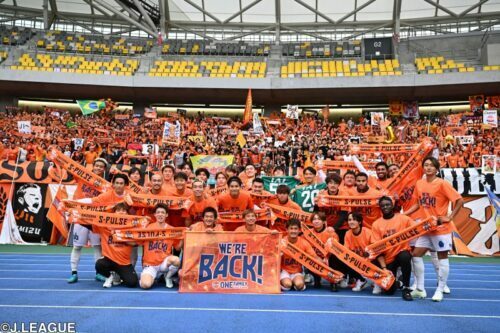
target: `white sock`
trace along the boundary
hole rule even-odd
[[[414,267],[415,278],[416,278],[417,289],[422,290],[424,290],[425,281],[424,278],[425,269],[424,262],[422,257],[413,257],[412,260]]]
[[[415,265],[414,267],[413,257],[410,263],[411,263],[411,271],[414,278],[414,284],[416,284]]]
[[[135,270],[135,267],[137,262],[138,256],[138,247],[133,247],[132,250],[130,258],[132,266],[133,266]]]
[[[447,281],[449,274],[450,267],[449,264],[449,259],[440,259],[439,262],[439,271],[440,273],[438,277],[439,278],[438,287],[439,290],[443,291],[445,286],[447,285]]]
[[[71,269],[73,271],[77,271],[78,269],[79,262],[80,260],[82,247],[80,246],[74,246],[72,250],[70,259]]]
[[[93,246],[94,252],[94,256],[95,262],[102,257],[102,253],[101,246],[99,245],[95,245],[97,246]]]
[[[433,265],[436,273],[436,276],[439,277],[439,266],[440,266],[437,252],[431,251],[430,254],[432,262]]]
[[[177,266],[171,265],[168,268],[168,272],[166,274],[166,278],[172,278],[178,270],[179,268]]]

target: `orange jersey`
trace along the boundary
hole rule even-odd
[[[174,227],[185,227],[185,218],[187,217],[187,213],[183,210],[169,210],[168,215],[169,213],[168,220],[169,225],[170,225]],[[192,196],[193,194],[192,190],[185,188],[185,189],[181,194],[175,187],[167,191],[166,195],[171,196],[177,197],[188,198]]]
[[[253,209],[254,204],[252,198],[247,192],[241,191],[240,192],[237,198],[233,198],[229,193],[219,196],[217,200],[219,212],[232,212],[236,213],[238,212],[242,212],[247,209]]]
[[[344,246],[357,254],[362,257],[368,257],[368,253],[365,252],[365,247],[373,243],[373,235],[371,230],[367,228],[361,228],[361,232],[356,236],[352,231],[353,230],[348,230],[345,235],[344,242]]]
[[[343,195],[353,196],[357,194],[358,193],[356,187],[357,186],[349,186],[351,187],[346,186],[343,184],[342,183],[339,187],[339,191],[341,191],[344,193]]]
[[[339,239],[338,235],[334,232],[332,233],[327,231],[324,227],[322,231],[317,231],[316,229],[312,228],[311,229],[317,238],[324,244],[331,238],[336,239],[334,240],[339,241]],[[316,255],[322,257],[323,257],[322,253],[319,251],[315,249]]]
[[[77,181],[77,187],[73,196],[73,199],[76,200],[86,198],[93,198],[99,196],[101,192],[90,186],[81,181]]]
[[[112,230],[102,227],[92,226],[94,232],[99,234],[101,239],[102,255],[110,259],[119,265],[130,265],[131,263],[130,257],[133,247],[123,242],[114,242],[112,236]]]
[[[269,201],[269,204],[277,205],[283,207],[292,209],[300,211],[302,210],[300,206],[289,198],[287,202],[285,204],[281,204],[278,199],[279,198],[274,198]],[[277,230],[282,233],[286,233],[286,221],[282,219],[278,218],[277,218],[274,223],[270,225],[271,230]]]
[[[420,207],[424,212],[436,217],[447,216],[449,203],[452,202],[452,203],[461,198],[461,195],[454,189],[450,183],[440,178],[436,178],[431,182],[429,182],[425,179],[418,180],[416,184],[416,193]],[[441,235],[451,233],[453,229],[452,221],[451,223],[444,223],[428,235]]]
[[[246,225],[245,225],[240,226],[233,231],[237,232],[254,232],[258,233],[265,232],[270,232],[271,230],[263,226],[262,226],[255,224],[255,229],[252,231],[247,230]]]
[[[374,221],[381,217],[382,213],[379,207],[360,207],[355,209],[356,211],[360,212],[363,216],[363,225],[369,228],[370,228]],[[381,197],[382,193],[379,191],[375,189],[370,187],[367,192],[363,193],[356,192],[358,193],[354,196],[357,196]]]
[[[92,203],[98,203],[104,205],[111,205],[119,202],[123,200],[125,195],[128,194],[126,190],[123,195],[120,196],[116,194],[114,190],[110,190],[101,194],[96,197],[92,198]]]
[[[375,221],[372,226],[373,240],[375,242],[399,232],[406,228],[411,227],[414,222],[410,217],[397,213],[390,219],[384,219],[383,217]],[[401,251],[406,250],[410,251],[410,247],[409,242],[405,242],[405,243],[387,250],[384,254],[386,264],[390,264]]]
[[[345,209],[343,211],[342,207],[318,207],[320,211],[325,213],[326,217],[327,226],[332,227],[334,227],[344,213]],[[341,230],[345,230],[349,228],[347,224],[347,220],[345,220],[342,224],[339,229]],[[348,194],[342,190],[339,189],[338,194],[335,196],[347,196],[350,194]],[[327,190],[320,190],[320,194],[325,195],[329,195]]]
[[[206,231],[207,229],[207,228],[203,222],[198,222],[190,226],[190,231]],[[213,228],[209,228],[212,229],[214,231],[223,231],[223,229],[221,225],[216,223]]]
[[[374,188],[380,191],[382,191],[386,189],[391,180],[390,178],[386,178],[385,180],[381,180],[377,177],[370,177],[369,176],[368,181],[369,186]]]
[[[204,198],[200,201],[196,201],[194,195],[190,197],[190,201],[192,202],[187,211],[187,216],[190,216],[192,223],[202,221],[203,217],[202,215],[205,208],[210,207],[217,209],[217,203],[215,199],[211,197],[208,197]]]
[[[157,266],[161,264],[168,256],[172,255],[172,251],[173,247],[177,245],[180,241],[170,240],[150,240],[142,242],[143,248],[143,255],[142,259],[143,267],[150,266]],[[148,225],[146,229],[163,229],[158,222],[155,222]],[[164,230],[172,227],[167,224],[166,223],[163,227]]]
[[[285,254],[283,254],[281,258],[281,269],[289,273],[289,274],[302,273],[303,269],[301,264],[294,259]],[[302,250],[309,255],[314,258],[318,257],[317,256],[311,245],[302,237],[298,237],[297,241],[291,244]]]

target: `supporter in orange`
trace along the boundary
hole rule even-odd
[[[244,211],[242,215],[244,219],[245,223],[245,225],[240,226],[234,230],[236,231],[234,232],[257,232],[255,233],[268,232],[274,234],[275,234],[279,233],[275,230],[271,231],[271,230],[265,227],[261,226],[256,223],[256,215],[253,209],[248,209]]]
[[[269,200],[269,204],[281,206],[287,208],[296,210],[301,211],[301,207],[296,203],[291,200],[289,196],[290,194],[290,189],[286,184],[282,184],[277,187],[276,194],[276,198]],[[270,229],[279,231],[282,233],[286,233],[286,221],[282,219],[278,218],[274,222],[270,227]]]
[[[166,196],[171,196],[185,198],[190,198],[193,194],[192,190],[188,189],[187,186],[188,176],[183,172],[177,172],[174,177],[175,188],[169,188],[166,192]],[[185,227],[185,221],[186,213],[181,210],[169,210],[169,224],[175,227]]]
[[[457,154],[456,154],[453,150],[449,156],[448,156],[446,160],[447,160],[448,167],[453,168],[457,168],[458,166],[458,160],[459,158]]]
[[[400,268],[402,273],[401,280],[403,289],[402,294],[403,299],[407,301],[413,300],[410,287],[411,267],[411,258],[409,241],[398,246],[391,248],[376,258],[381,268],[390,270],[396,277],[398,268]],[[372,230],[374,242],[381,240],[399,232],[406,228],[411,227],[414,222],[410,217],[398,213],[394,213],[394,204],[390,197],[384,196],[379,199],[379,205],[382,211],[383,216],[375,221],[372,226]],[[393,295],[398,286],[397,281],[386,294]]]
[[[189,207],[186,212],[186,220],[185,218],[186,227],[188,227],[193,223],[202,221],[203,214],[204,210],[208,207],[217,208],[217,203],[215,199],[205,194],[205,189],[204,182],[200,179],[196,178],[192,184],[192,190],[193,194],[190,198],[191,203]]]
[[[206,207],[202,214],[202,221],[195,223],[190,226],[190,231],[202,231],[206,232],[219,231],[223,231],[222,225],[217,224],[217,220],[218,214],[216,209],[212,207]]]
[[[378,177],[369,177],[369,185],[374,188],[380,191],[381,191],[385,190],[390,180],[388,173],[388,165],[384,162],[379,162],[375,165],[375,169],[377,176]]]
[[[158,196],[166,196],[168,192],[168,191],[164,189],[163,184],[163,178],[161,174],[157,173],[156,173],[151,176],[151,187],[149,191],[150,194]]]
[[[282,254],[281,261],[281,271],[280,278],[281,290],[288,291],[293,288],[298,291],[302,291],[306,289],[306,285],[304,279],[303,268],[301,264],[294,259],[285,254]],[[307,241],[300,236],[301,230],[300,221],[293,218],[287,221],[287,237],[282,241],[292,243],[293,245],[302,250],[310,256],[319,259],[315,252]]]
[[[250,194],[252,197],[253,201],[255,205],[261,208],[263,208],[262,204],[268,201],[273,198],[275,198],[273,194],[269,192],[264,190],[264,183],[262,179],[260,178],[255,178],[252,183],[252,185]]]
[[[388,166],[388,172],[389,178],[393,178],[399,171],[400,169],[399,165],[395,164],[392,164]]]
[[[195,177],[200,180],[206,185],[210,176],[208,169],[204,168],[200,168],[195,171]]]
[[[103,257],[96,261],[95,268],[97,272],[106,278],[106,279],[103,285],[104,288],[109,288],[113,285],[114,275],[110,273],[113,271],[123,282],[125,286],[132,288],[137,286],[138,280],[137,275],[132,265],[130,260],[132,248],[129,244],[121,242],[114,242],[112,239],[112,230],[104,227],[100,227],[93,225],[93,232],[100,234]],[[124,203],[118,203],[114,208],[114,213],[121,214],[127,214],[129,207]]]
[[[349,228],[346,234],[344,246],[355,253],[364,258],[368,257],[368,253],[364,252],[366,247],[374,242],[372,232],[369,228],[363,228],[363,218],[361,214],[357,212],[350,212],[347,219]],[[366,279],[359,273],[349,268],[349,274],[352,278],[356,279],[356,283],[352,290],[357,292],[363,290],[367,285]],[[375,285],[373,290],[373,294],[381,294],[381,289],[379,286]]]
[[[219,213],[241,213],[247,209],[251,209],[255,206],[251,197],[248,193],[241,190],[242,181],[238,177],[234,176],[229,178],[228,183],[229,193],[220,195],[217,199]],[[237,226],[227,224],[223,227],[227,231],[231,231],[230,229],[234,228]]]
[[[324,213],[326,217],[327,226],[333,227],[338,234],[341,243],[343,244],[345,232],[348,230],[347,222],[347,212],[340,207],[317,207],[317,210]],[[343,196],[347,194],[340,190],[342,179],[338,173],[332,173],[326,177],[325,181],[327,188],[320,191],[320,194],[332,196]]]
[[[173,283],[172,278],[178,270],[180,266],[180,261],[179,257],[173,255],[173,247],[179,252],[182,246],[182,241],[164,240],[149,240],[142,243],[143,249],[143,256],[142,260],[143,266],[143,270],[140,277],[140,287],[144,289],[148,289],[152,287],[157,277],[162,274],[164,275],[167,288],[173,288]],[[167,224],[168,208],[165,204],[158,204],[154,210],[155,222],[148,225],[146,229],[153,229],[155,230],[172,228]]]
[[[379,191],[372,188],[368,186],[368,177],[365,173],[361,173],[356,174],[356,186],[357,192],[354,196],[367,197],[381,197],[382,193]],[[366,227],[371,228],[372,223],[381,216],[380,208],[372,207],[362,207],[355,209],[362,214],[364,218],[364,222],[366,223]]]
[[[170,190],[175,187],[174,179],[173,178],[175,171],[175,170],[174,166],[170,165],[166,164],[168,165],[163,166],[161,170],[162,171],[163,179],[163,189],[166,190]]]
[[[254,165],[252,164],[246,164],[244,172],[240,173],[239,176],[242,182],[242,188],[247,189],[251,189],[252,187],[252,183],[255,178],[256,174],[256,170]]]
[[[438,274],[438,286],[431,300],[438,302],[443,300],[443,293],[449,293],[449,289],[447,286],[447,281],[449,273],[449,264],[448,253],[452,248],[452,242],[453,220],[463,206],[463,200],[459,193],[454,189],[450,183],[438,177],[439,171],[439,163],[434,157],[426,157],[422,164],[424,171],[425,179],[417,180],[415,192],[418,198],[417,204],[408,210],[407,215],[409,215],[420,208],[424,211],[426,216],[435,217],[440,225],[436,230],[418,238],[413,251],[413,261],[415,272],[417,287],[412,294],[414,298],[426,298],[426,293],[424,286],[424,265],[422,257],[428,250],[433,251],[437,251],[439,263]],[[448,215],[448,208],[450,203],[454,204],[452,212]]]
[[[85,164],[89,165],[93,163],[95,159],[99,156],[96,145],[92,144],[90,145],[89,146],[89,150],[83,153]]]
[[[357,191],[356,186],[356,173],[351,170],[347,170],[343,177],[343,183],[340,185],[339,190],[340,190],[347,195],[352,196],[356,195]]]
[[[35,161],[38,162],[43,162],[46,158],[47,153],[46,149],[46,145],[43,143],[40,145],[35,145],[34,149],[35,155]]]

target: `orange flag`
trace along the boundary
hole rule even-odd
[[[68,194],[64,185],[61,185],[58,190],[52,203],[48,210],[47,217],[53,224],[61,234],[65,240],[68,236],[68,229],[62,212],[57,209],[61,201],[68,198]]]
[[[248,91],[243,118],[243,125],[245,125],[252,120],[252,103],[253,105],[251,89],[248,90]]]

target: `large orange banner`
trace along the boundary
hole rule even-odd
[[[209,233],[203,232],[192,232],[188,231],[185,235],[183,272],[179,292],[206,293],[258,293],[269,294],[280,293],[280,285],[279,281],[280,267],[279,243],[281,238],[280,234],[260,233],[218,232]]]

